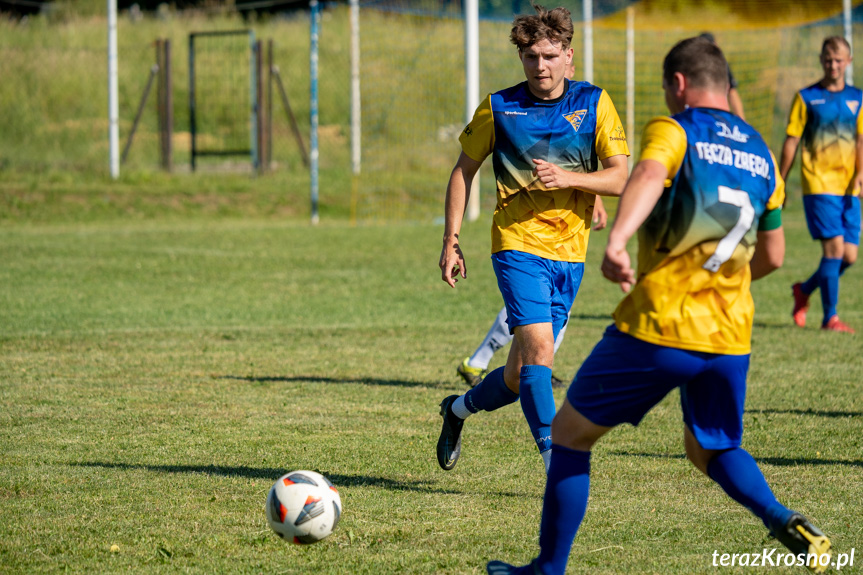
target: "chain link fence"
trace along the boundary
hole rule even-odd
[[[324,4],[319,38],[319,158],[321,194],[351,194],[354,220],[430,220],[440,216],[446,182],[459,150],[457,139],[465,121],[464,34],[461,2],[442,0],[361,0],[360,7],[361,166],[358,175],[351,171],[351,9],[343,2]],[[594,83],[608,90],[625,124],[635,127],[628,136],[632,153],[637,158],[640,130],[652,116],[665,113],[661,85],[661,60],[676,40],[710,30],[729,58],[749,120],[777,152],[782,141],[786,114],[795,91],[818,80],[821,74],[817,56],[824,36],[843,33],[841,0],[813,3],[778,22],[773,16],[783,3],[771,1],[744,3],[727,8],[737,15],[725,17],[720,3],[709,3],[679,0],[629,1],[601,0],[593,3]],[[247,29],[261,41],[264,78],[259,106],[266,119],[262,169],[308,174],[310,31],[308,10],[262,16],[220,8],[207,11],[123,12],[119,24],[119,93],[121,148],[136,129],[120,172],[190,171],[191,155],[188,40],[191,33]],[[19,20],[0,17],[0,173],[8,179],[19,173],[73,173],[85,177],[108,177],[107,38],[105,17],[73,17],[36,16]],[[531,10],[525,0],[480,1],[480,96],[524,80],[519,61],[508,37],[513,13]],[[171,47],[172,123],[170,133],[171,162],[165,162],[164,102],[155,87],[141,105],[154,65],[159,64],[156,45],[167,41]],[[582,2],[559,0],[574,14],[576,78],[584,77]],[[491,169],[484,168],[480,187],[482,211],[489,212],[495,203]],[[252,171],[252,162],[238,157],[227,162],[216,159],[205,162],[201,169]],[[635,81],[631,95],[626,88],[626,47],[633,40]],[[861,10],[857,6],[852,37],[861,46]],[[863,59],[854,60],[855,77],[863,80]],[[633,28],[627,33],[628,9]]]

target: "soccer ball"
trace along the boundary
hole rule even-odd
[[[266,513],[269,526],[281,537],[296,544],[310,544],[318,542],[332,533],[340,518],[342,506],[338,492],[331,482],[321,474],[311,471],[301,470],[291,472],[278,479],[269,491],[266,506]]]

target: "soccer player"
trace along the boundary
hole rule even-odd
[[[524,568],[493,560],[487,567],[488,574],[563,574],[575,535],[586,512],[590,479],[590,452],[595,442],[615,426],[625,422],[637,425],[646,413],[674,388],[679,386],[686,455],[697,468],[716,482],[728,495],[754,513],[777,538],[796,554],[814,553],[822,571],[829,562],[830,541],[803,516],[779,504],[752,456],[740,447],[754,305],[749,282],[764,276],[782,265],[785,246],[780,214],[785,188],[769,148],[754,129],[728,110],[727,64],[720,48],[701,38],[691,38],[675,44],[663,62],[663,89],[671,117],[656,118],[645,127],[640,158],[625,188],[609,236],[601,273],[628,292],[614,313],[615,320],[579,370],[552,425],[553,446],[540,527],[540,555]],[[626,243],[637,230],[639,237],[637,272],[632,269]]]
[[[786,179],[793,164],[799,142],[803,140],[802,163],[802,193],[807,224],[811,237],[822,242],[822,258],[814,274],[805,281],[792,286],[793,304],[792,317],[797,326],[804,328],[811,294],[819,288],[823,312],[822,329],[853,334],[853,329],[838,318],[839,277],[857,260],[861,223],[861,209],[859,196],[863,180],[863,117],[860,113],[863,91],[845,83],[845,70],[851,61],[850,46],[843,37],[833,36],[824,39],[820,59],[824,74],[819,82],[798,92],[793,101],[780,161],[781,176]]]
[[[619,117],[606,91],[587,83],[567,81],[564,74],[574,55],[570,43],[574,29],[568,9],[549,10],[537,5],[535,15],[515,17],[509,39],[516,45],[527,81],[487,96],[460,137],[462,149],[447,186],[445,231],[439,264],[443,280],[452,287],[467,271],[458,238],[472,179],[487,155],[492,155],[497,191],[497,203],[492,222],[492,262],[507,310],[507,324],[514,337],[506,366],[496,369],[463,396],[452,395],[441,401],[442,429],[437,446],[438,464],[445,470],[453,469],[461,452],[461,434],[465,418],[480,411],[492,411],[521,399],[522,410],[547,467],[551,421],[556,410],[551,385],[554,341],[570,311],[582,277],[595,195],[619,196],[626,178],[628,149]]]
[[[512,341],[513,337],[506,322],[507,316],[505,305],[498,314],[482,342],[472,355],[466,358],[457,367],[456,371],[471,388],[478,385],[487,373],[489,363],[496,352]],[[592,231],[599,231],[605,228],[607,224],[607,214],[600,196],[596,196],[592,220]],[[554,342],[554,354],[556,355],[559,348],[563,341],[569,322],[569,316],[566,323],[561,328]],[[574,62],[571,62],[566,71],[565,76],[567,80],[574,80]],[[555,388],[564,387],[564,381],[552,374],[552,386]]]
[[[729,86],[728,99],[730,111],[741,118],[745,120],[743,105],[742,100],[737,89],[738,85],[729,65],[728,72],[728,78]],[[716,44],[715,36],[709,32],[703,32],[698,36],[715,44]]]

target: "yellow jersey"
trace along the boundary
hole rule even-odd
[[[784,199],[784,185],[772,154],[763,140],[753,128],[729,112],[705,108],[690,108],[680,114],[652,120],[645,129],[640,161],[655,160],[667,167],[669,179],[662,196],[638,232],[637,282],[614,312],[615,323],[619,330],[644,341],[669,347],[717,354],[742,355],[749,354],[754,305],[750,291],[751,276],[749,263],[754,252],[757,231],[778,228],[781,224],[780,208]]]
[[[585,82],[566,81],[565,92],[560,98],[551,101],[539,100],[530,93],[526,82],[486,97],[459,138],[464,152],[479,163],[492,154],[497,192],[497,197],[492,226],[492,253],[508,250],[521,251],[556,261],[585,262],[595,195],[578,189],[547,189],[535,175],[533,159],[543,159],[569,171],[587,173],[599,170],[599,161],[615,155],[629,155],[626,139],[619,117],[608,94],[603,90]]]

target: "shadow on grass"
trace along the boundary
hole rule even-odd
[[[859,416],[863,416],[863,412],[855,411],[830,411],[816,410],[809,408],[807,409],[750,409],[745,411],[745,413],[752,414],[781,414],[804,415],[811,415],[820,417],[837,418],[842,418]]]
[[[219,379],[236,380],[256,383],[273,382],[300,382],[334,384],[354,384],[411,387],[440,388],[452,387],[455,382],[429,382],[389,379],[383,379],[368,377],[351,378],[351,377],[340,378],[316,376],[248,376],[222,375],[213,377]]]
[[[776,329],[783,330],[787,329],[789,330],[793,329],[799,331],[802,329],[798,327],[792,322],[773,323],[761,322],[753,322],[753,327],[761,328],[766,329]]]
[[[242,477],[274,481],[290,470],[283,468],[260,468],[244,466],[190,465],[156,465],[134,464],[114,462],[74,462],[68,464],[74,467],[92,467],[108,469],[131,470],[143,470],[161,473],[192,474],[199,474],[230,477]],[[370,486],[394,490],[443,494],[465,494],[462,491],[432,487],[435,482],[422,480],[412,481],[406,481],[362,475],[348,475],[328,473],[323,474],[338,487]]]
[[[846,460],[824,459],[798,458],[774,457],[758,457],[754,459],[759,463],[771,465],[782,466],[815,465],[819,466],[832,465],[840,465],[863,468],[863,460]],[[613,451],[608,454],[617,456],[630,457],[658,458],[667,459],[685,459],[685,454],[666,454],[622,451]]]

